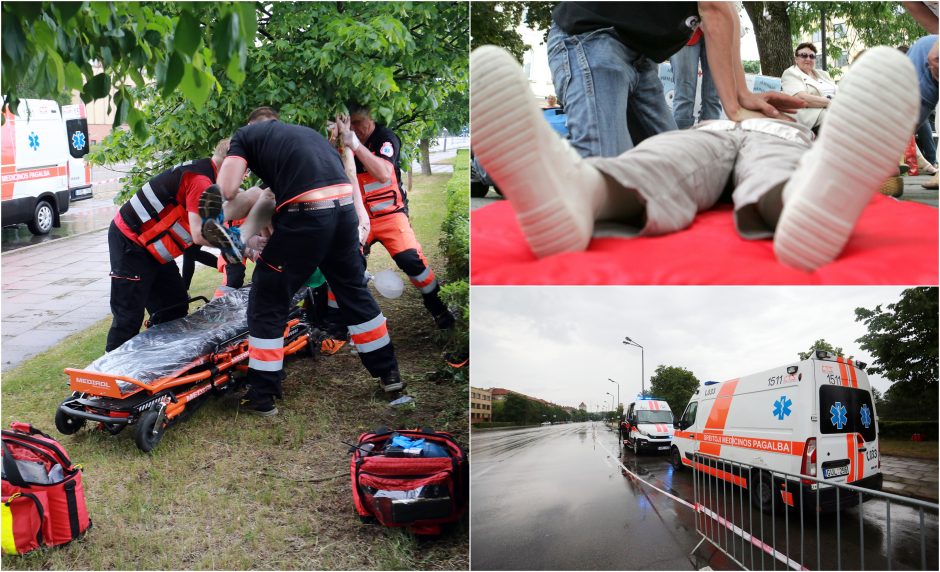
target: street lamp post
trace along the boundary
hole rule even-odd
[[[609,392],[605,392],[607,395],[611,397],[611,409],[612,411],[616,409],[613,406],[614,396],[613,394]],[[606,405],[606,401],[605,399],[605,403]]]
[[[619,395],[619,383],[612,379],[608,378],[609,380],[617,385],[617,404],[618,408],[621,403]]]
[[[625,337],[622,343],[625,345],[630,345],[641,348],[641,395],[645,393],[645,371],[644,354],[644,350],[643,346],[634,341],[630,337]]]

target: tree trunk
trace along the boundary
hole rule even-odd
[[[791,39],[789,17],[787,13],[786,2],[753,2],[744,2],[744,6],[753,25],[760,57],[762,75],[780,77],[784,71],[793,64],[792,43]]]
[[[429,153],[429,138],[422,138],[419,140],[419,144],[421,159],[421,169],[423,175],[432,175]]]

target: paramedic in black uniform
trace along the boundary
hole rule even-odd
[[[378,377],[386,393],[403,389],[394,350],[386,328],[386,320],[366,286],[364,262],[358,237],[358,219],[351,194],[355,189],[345,173],[340,157],[324,137],[310,128],[280,122],[276,111],[265,106],[252,112],[245,127],[238,129],[233,136],[228,154],[218,174],[218,185],[226,201],[234,198],[247,168],[257,175],[274,191],[277,205],[273,220],[274,232],[256,261],[248,307],[249,349],[248,392],[240,405],[240,410],[264,416],[276,415],[274,397],[280,397],[283,360],[283,335],[292,295],[319,266],[330,284],[363,364],[373,377]]]

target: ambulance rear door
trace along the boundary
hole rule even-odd
[[[813,360],[815,370],[818,402],[817,471],[818,477],[828,481],[843,483],[852,483],[879,472],[878,459],[877,427],[875,417],[875,411],[867,375],[850,361],[840,358],[836,360]]]
[[[67,159],[68,175],[68,184],[71,201],[92,198],[92,191],[90,165],[86,164],[84,157],[88,154],[90,145],[87,120],[83,103],[74,105],[67,105],[62,107],[62,117],[65,123],[65,135],[68,151]]]

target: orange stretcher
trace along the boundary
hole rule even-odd
[[[75,434],[89,421],[97,423],[97,428],[116,435],[132,424],[136,426],[135,441],[140,451],[149,452],[158,444],[167,428],[203,404],[208,397],[229,394],[241,388],[247,370],[248,350],[247,303],[249,288],[244,288],[214,300],[188,316],[151,327],[83,369],[65,368],[72,394],[58,406],[55,417],[56,428],[63,434]],[[315,359],[320,348],[311,341],[313,334],[301,308],[293,304],[284,332],[285,357],[306,349]]]

